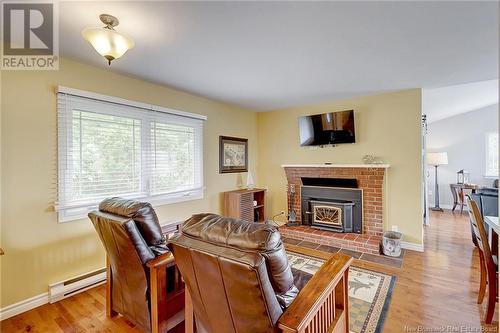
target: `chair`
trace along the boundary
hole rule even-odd
[[[491,324],[494,313],[496,302],[498,302],[498,264],[491,252],[487,236],[483,222],[477,203],[467,196],[466,200],[474,235],[477,241],[477,246],[480,259],[480,287],[478,295],[477,303],[482,304],[485,295],[486,287],[488,287],[488,295],[487,310],[485,320],[487,324]]]
[[[173,255],[169,251],[155,212],[150,204],[118,198],[111,198],[100,202],[99,209],[88,214],[105,248],[107,256],[107,278],[106,305],[107,315],[111,317],[119,313],[143,330],[149,332],[166,332],[169,328],[182,320],[182,312],[184,305],[184,288],[179,275],[176,271]]]
[[[477,191],[471,194],[471,197],[477,204],[481,214],[481,216],[498,216],[498,191],[495,189],[486,188]]]
[[[342,254],[333,255],[312,277],[299,293],[295,285],[292,273],[279,232],[275,227],[265,224],[244,222],[236,219],[222,217],[214,214],[200,214],[192,217],[184,223],[181,234],[169,240],[169,247],[175,256],[177,265],[186,283],[186,332],[214,333],[295,332],[323,333],[330,332],[348,332],[348,269],[352,258]]]

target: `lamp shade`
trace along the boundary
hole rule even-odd
[[[110,62],[121,57],[129,49],[134,48],[134,41],[130,38],[112,29],[104,27],[105,28],[87,28],[82,31],[83,37],[93,46],[95,50]]]
[[[427,164],[435,166],[438,165],[444,165],[448,164],[448,157],[447,152],[435,152],[433,153],[427,153]]]

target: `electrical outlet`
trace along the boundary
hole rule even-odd
[[[432,190],[428,190],[428,194],[431,195],[433,195],[433,191]]]
[[[392,225],[392,231],[397,232],[398,232],[398,226],[396,225]]]

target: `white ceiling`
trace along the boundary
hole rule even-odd
[[[427,115],[427,119],[429,123],[433,122],[464,113],[481,109],[485,107],[498,104],[499,100],[499,84],[498,80],[484,81],[438,88],[432,89],[423,89],[422,94],[422,111]]]
[[[81,36],[81,30],[89,26],[100,26],[98,15],[102,13],[114,14],[121,20],[117,29],[131,36],[136,41],[136,47],[111,65],[110,69],[205,96],[258,110],[266,110],[315,103],[354,96],[416,87],[433,88],[498,78],[498,2],[492,2],[287,2],[73,2],[60,2],[60,47],[62,55],[107,68],[107,64]]]

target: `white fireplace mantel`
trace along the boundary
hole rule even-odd
[[[285,164],[281,165],[281,167],[286,168],[381,168],[386,169],[390,168],[390,164],[361,164],[363,163],[357,164],[334,164],[324,163],[322,164]]]

